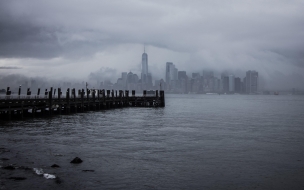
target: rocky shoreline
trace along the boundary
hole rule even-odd
[[[36,167],[35,160],[27,160],[26,162],[20,159],[20,152],[6,148],[0,146],[0,173],[1,175],[0,190],[13,189],[43,189],[44,185],[46,185],[51,189],[52,187],[58,189],[65,188],[70,184],[65,184],[65,180],[60,177],[60,173],[64,172],[64,168],[54,162],[49,164],[45,163],[41,166]],[[76,157],[70,161],[70,165],[80,164],[84,161],[77,157]],[[82,169],[81,172],[94,172],[94,170],[90,169]],[[56,154],[57,157],[61,157],[64,155]]]

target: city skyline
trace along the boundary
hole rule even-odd
[[[130,72],[122,72],[121,77],[113,81],[109,78],[105,80],[100,80],[98,74],[91,73],[92,79],[89,83],[84,81],[80,82],[71,81],[67,82],[53,82],[53,87],[62,87],[65,89],[75,87],[81,89],[83,86],[98,89],[130,90],[142,91],[143,90],[165,90],[166,92],[183,94],[192,93],[202,94],[209,93],[232,94],[236,93],[239,94],[268,94],[270,89],[264,87],[263,81],[259,80],[259,76],[258,71],[252,70],[245,71],[242,76],[236,75],[232,72],[224,71],[217,75],[215,73],[212,69],[204,69],[201,71],[192,72],[190,75],[188,71],[179,70],[173,62],[165,62],[164,78],[152,78],[152,74],[149,70],[148,61],[148,54],[147,54],[144,45],[144,51],[142,54],[140,79],[137,73]],[[37,91],[38,88],[46,87],[47,81],[44,77],[43,82],[33,78],[29,79],[25,78],[17,83],[26,88],[32,88],[33,91]],[[294,94],[298,93],[302,94],[301,89],[293,87],[287,89]],[[16,84],[11,83],[7,86],[16,86]],[[2,82],[2,89],[5,89]],[[107,71],[110,73],[113,71],[109,70]]]

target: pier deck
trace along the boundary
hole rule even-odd
[[[89,111],[94,111],[106,109],[128,107],[165,107],[165,102],[164,91],[157,91],[152,95],[147,95],[147,91],[143,91],[143,96],[135,96],[135,91],[132,91],[131,97],[128,90],[124,91],[104,90],[87,89],[85,93],[84,89],[78,91],[77,96],[74,88],[70,93],[70,89],[68,89],[64,97],[59,87],[56,96],[56,89],[53,93],[53,87],[49,91],[45,91],[44,95],[40,95],[40,90],[38,89],[37,95],[31,95],[29,89],[27,95],[11,95],[9,88],[8,88],[5,96],[0,97],[0,120],[8,120],[28,117],[45,116],[57,114],[66,114]]]

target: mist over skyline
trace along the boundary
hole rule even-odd
[[[265,88],[304,88],[304,14],[302,10],[304,2],[295,0],[289,1],[278,0],[262,1],[192,1],[188,2],[180,1],[99,1],[95,0],[85,1],[60,1],[56,0],[47,2],[35,0],[27,1],[14,0],[0,2],[0,75],[2,80],[6,76],[44,77],[48,79],[86,81],[103,75],[100,80],[107,78],[113,82],[124,72],[132,71],[139,74],[141,69],[141,55],[146,44],[146,51],[149,56],[149,69],[152,73],[153,79],[165,78],[165,62],[173,62],[179,70],[185,70],[189,76],[193,72],[201,72],[205,69],[214,71],[218,73],[227,71],[243,78],[246,70],[257,70],[265,82]]]

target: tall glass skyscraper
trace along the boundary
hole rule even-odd
[[[148,56],[146,52],[145,54],[145,50],[144,48],[144,53],[142,55],[142,69],[141,76],[142,84],[144,84],[148,83]]]

